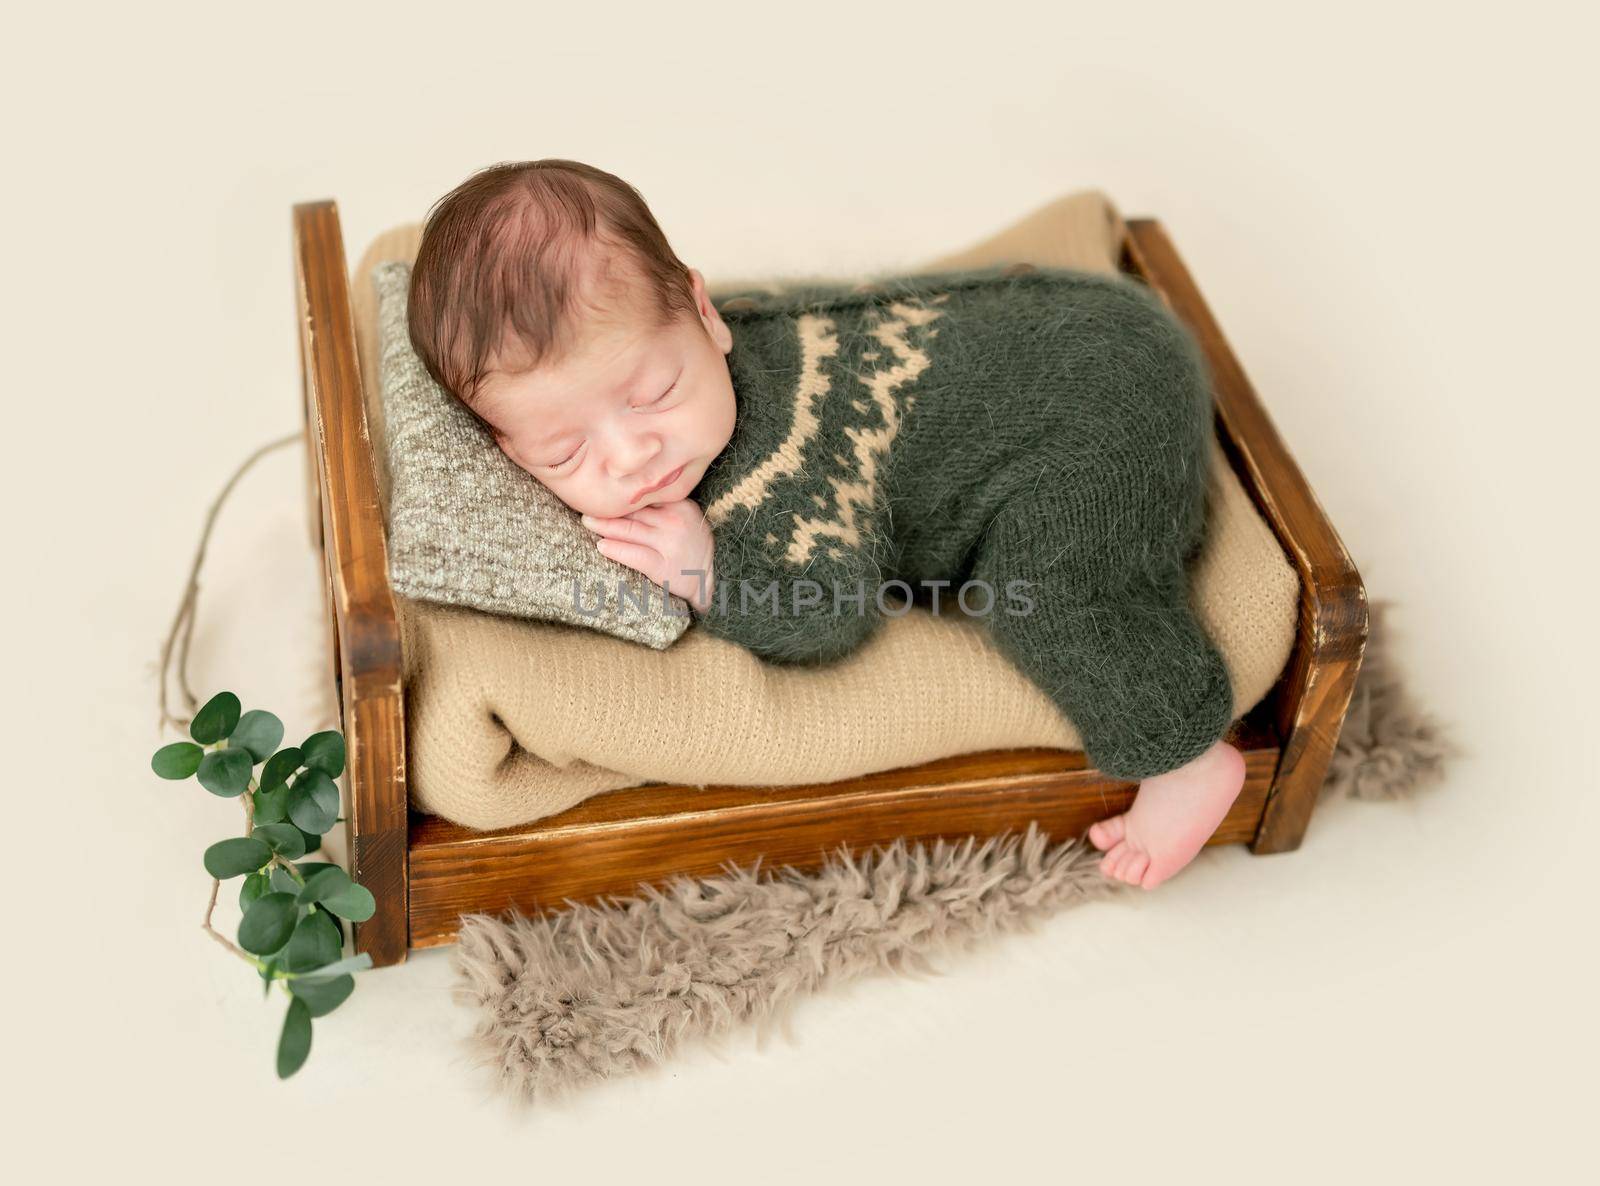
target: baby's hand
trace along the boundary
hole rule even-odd
[[[687,498],[670,502],[648,505],[623,517],[599,518],[583,514],[580,521],[601,536],[596,545],[602,554],[639,571],[655,583],[684,598],[700,613],[709,607],[715,578],[712,573],[713,535],[696,501]],[[687,570],[698,570],[705,574],[703,578]]]

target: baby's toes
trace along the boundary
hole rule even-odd
[[[1154,889],[1172,876],[1176,869],[1167,866],[1171,863],[1149,864],[1140,877],[1138,883],[1144,889]]]
[[[1131,855],[1121,872],[1122,879],[1132,885],[1141,885],[1150,864],[1149,854],[1141,850],[1133,849],[1130,844]]]
[[[1137,855],[1133,847],[1124,841],[1114,846],[1105,856],[1099,864],[1100,872],[1109,879],[1128,882],[1127,870],[1133,858]]]
[[[1125,833],[1125,815],[1120,815],[1098,822],[1089,829],[1088,836],[1092,844],[1101,851],[1109,850],[1122,841]]]
[[[1103,877],[1114,879],[1113,869],[1118,862],[1121,849],[1117,849],[1106,853],[1098,864],[1098,868]]]

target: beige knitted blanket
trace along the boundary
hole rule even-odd
[[[1079,734],[1046,697],[991,646],[980,622],[941,600],[940,615],[920,606],[884,624],[865,645],[837,664],[807,669],[765,664],[743,649],[692,628],[667,650],[658,651],[581,627],[510,618],[396,597],[402,640],[409,790],[417,808],[474,828],[503,828],[559,812],[599,792],[646,783],[773,785],[829,781],[967,752],[1027,746],[1079,749]],[[1227,661],[1235,695],[1235,718],[1252,708],[1273,685],[1293,646],[1299,580],[1270,530],[1214,444],[1207,540],[1192,569],[1195,607]],[[907,270],[931,271],[1017,261],[1114,271],[1122,221],[1104,194],[1086,190],[1051,202],[976,245]],[[365,251],[351,278],[358,344],[380,487],[385,493],[372,266],[385,259],[413,260],[420,228],[413,223],[384,233]],[[757,286],[762,282],[730,277],[713,286],[714,293]]]

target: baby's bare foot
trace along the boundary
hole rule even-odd
[[[1143,780],[1128,812],[1094,824],[1087,833],[1092,843],[1106,854],[1098,865],[1103,875],[1151,890],[1187,865],[1216,830],[1241,790],[1246,769],[1241,752],[1226,742],[1220,741],[1182,767]]]

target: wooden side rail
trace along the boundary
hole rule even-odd
[[[1154,288],[1196,335],[1211,366],[1221,439],[1241,480],[1296,567],[1302,585],[1296,642],[1284,675],[1269,697],[1282,750],[1274,785],[1250,848],[1257,853],[1288,851],[1300,845],[1322,784],[1349,704],[1368,634],[1368,607],[1363,584],[1340,539],[1265,410],[1188,271],[1159,222],[1152,219],[1129,219],[1124,264]]]
[[[1083,752],[1036,747],[971,753],[831,783],[766,787],[655,785],[613,791],[531,824],[487,832],[468,829],[433,816],[414,816],[412,835],[412,944],[419,948],[455,941],[462,913],[494,913],[513,907],[528,916],[562,908],[566,902],[633,894],[641,882],[659,884],[674,876],[716,875],[727,862],[812,869],[842,845],[857,853],[901,839],[911,842],[1023,831],[1032,823],[1054,839],[1080,835],[1094,822],[1128,808],[1138,784],[1108,777],[1088,765]],[[1245,786],[1209,844],[1246,843],[1256,832],[1280,754],[1269,726],[1251,714],[1229,731],[1247,761]]]
[[[387,577],[386,539],[363,400],[342,235],[336,206],[331,200],[297,204],[293,210],[295,282],[309,462],[321,527],[315,541],[322,549],[333,628],[333,665],[347,750],[345,813],[352,875],[373,893],[379,907],[371,920],[355,926],[355,949],[370,953],[376,966],[403,961],[408,947],[408,822],[399,630]]]

